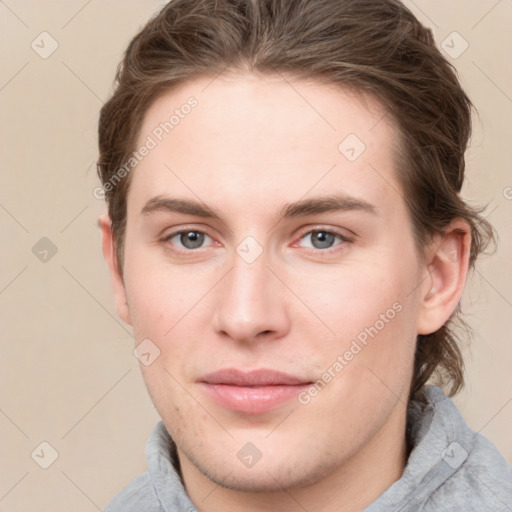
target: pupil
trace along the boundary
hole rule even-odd
[[[322,232],[313,232],[313,246],[320,249],[323,248],[327,248],[331,247],[334,241],[334,234],[330,233]]]
[[[196,248],[201,246],[204,240],[204,234],[196,232],[187,232],[181,234],[180,240],[182,244],[186,247],[191,249]]]

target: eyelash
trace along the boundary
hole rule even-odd
[[[163,238],[162,241],[163,242],[170,245],[174,245],[170,243],[171,239],[177,236],[188,233],[192,233],[201,234],[213,240],[213,238],[208,235],[206,231],[191,228],[189,229],[181,229],[177,231],[171,233]],[[201,247],[194,249],[187,249],[177,248],[174,246],[172,250],[179,253],[188,254],[195,253],[205,249],[205,247]]]
[[[301,233],[299,238],[299,242],[309,235],[311,235],[314,233],[322,233],[330,235],[334,235],[334,237],[338,238],[339,242],[331,247],[323,249],[312,248],[308,247],[309,248],[304,247],[307,251],[316,255],[329,255],[333,252],[340,250],[340,246],[353,242],[353,240],[340,232],[334,229],[330,228],[325,228],[321,227],[309,228]],[[295,246],[298,242],[292,244]]]
[[[340,250],[340,246],[344,246],[353,242],[353,240],[340,232],[331,228],[324,228],[320,226],[312,228],[308,228],[301,233],[298,242],[294,242],[293,246],[297,247],[297,244],[309,235],[310,236],[314,233],[323,233],[328,235],[332,235],[340,241],[331,247],[320,249],[309,247],[303,247],[308,253],[323,256],[327,256],[332,254],[332,253]],[[189,255],[201,252],[207,248],[203,246],[192,249],[187,249],[177,248],[175,244],[171,244],[170,241],[175,237],[190,232],[202,235],[213,240],[213,237],[209,236],[207,232],[199,229],[189,228],[191,229],[180,229],[169,234],[162,239],[163,242],[172,247],[172,251],[176,253]]]

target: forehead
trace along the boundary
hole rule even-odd
[[[269,208],[273,201],[295,201],[313,189],[317,192],[331,192],[333,187],[359,196],[363,190],[375,196],[384,194],[397,196],[393,157],[396,140],[394,125],[380,103],[372,97],[335,86],[295,80],[281,76],[266,76],[246,74],[219,78],[207,77],[188,82],[158,98],[146,112],[136,145],[136,149],[151,141],[151,148],[135,168],[130,189],[134,202],[140,203],[158,194],[169,193],[221,201],[236,193],[241,206],[249,207],[252,201],[264,194]],[[395,184],[395,192],[388,190],[390,182]]]

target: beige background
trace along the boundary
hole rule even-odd
[[[105,206],[91,194],[98,184],[95,174],[97,116],[110,91],[115,67],[130,37],[163,2],[154,0],[123,1],[91,0],[54,1],[0,0],[0,61],[1,156],[0,217],[2,244],[0,268],[1,355],[0,362],[0,511],[101,511],[114,494],[145,468],[144,453],[145,441],[157,418],[140,377],[129,330],[116,318],[108,273],[101,255],[97,218]],[[405,2],[421,20],[433,28],[439,45],[445,38],[453,54],[470,45],[458,58],[449,58],[459,70],[463,84],[480,112],[468,158],[468,179],[464,196],[477,203],[488,204],[487,213],[502,237],[498,254],[480,261],[463,306],[475,331],[468,363],[468,388],[456,400],[471,427],[491,439],[512,463],[512,390],[509,366],[512,360],[509,324],[512,313],[512,230],[511,119],[512,110],[511,35],[512,3],[508,0],[417,0]],[[42,237],[48,237],[58,250],[43,263],[31,250]],[[40,53],[51,49],[50,36],[38,36],[45,30],[58,44],[57,50],[44,60],[31,46],[32,40]],[[40,442],[48,442],[59,454],[55,462],[46,470],[37,465],[50,461],[51,449]]]

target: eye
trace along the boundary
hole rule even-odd
[[[165,240],[176,246],[180,249],[194,250],[202,247],[206,243],[211,243],[212,239],[205,233],[201,231],[193,230],[184,230],[169,235]]]
[[[341,235],[337,233],[325,230],[314,230],[310,231],[301,237],[299,244],[305,247],[316,249],[318,250],[329,249],[343,242],[348,242],[349,240]]]

